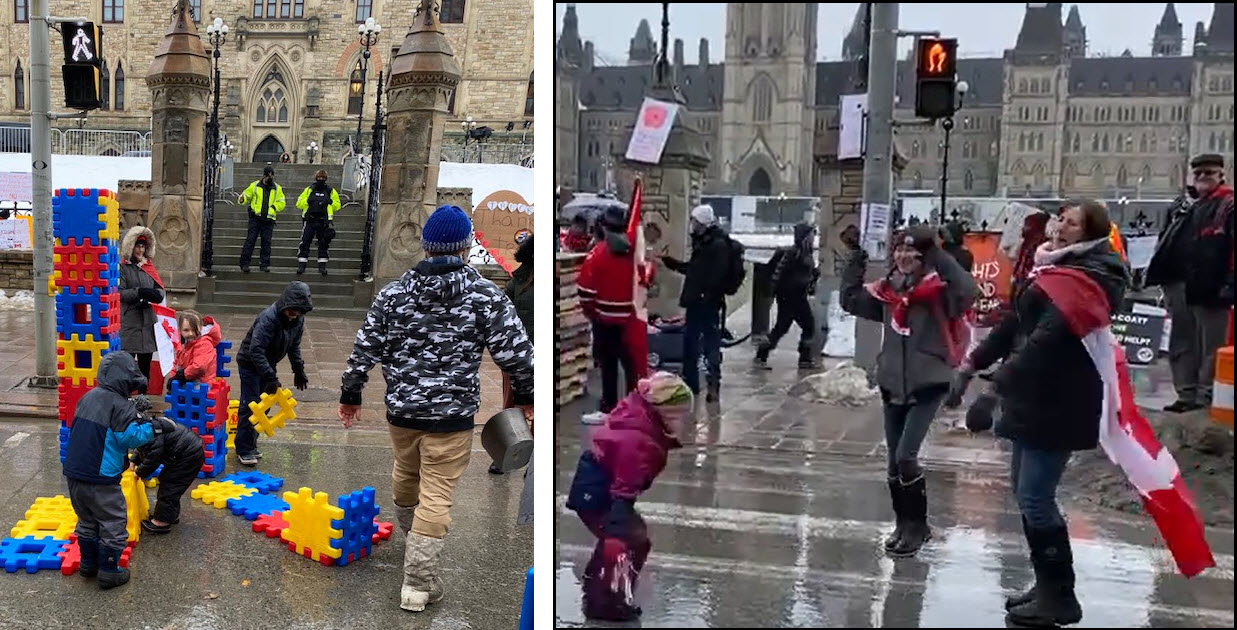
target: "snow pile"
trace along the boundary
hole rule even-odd
[[[867,376],[864,370],[856,366],[850,361],[843,362],[823,373],[809,376],[790,388],[789,394],[806,401],[831,405],[851,407],[861,407],[879,396],[878,389],[869,386]]]
[[[4,290],[0,288],[0,311],[7,310],[34,310],[34,296],[32,291],[28,290],[18,290],[12,297],[8,296]]]
[[[833,357],[853,357],[855,353],[855,331],[856,321],[855,317],[844,311],[840,304],[840,293],[832,290],[827,310],[828,334],[826,342],[822,349],[822,356]]]

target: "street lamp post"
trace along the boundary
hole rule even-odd
[[[207,276],[213,275],[213,231],[215,192],[220,150],[219,126],[218,115],[221,88],[219,62],[221,55],[220,49],[225,43],[229,28],[220,17],[216,17],[206,30],[213,49],[213,80],[214,84],[212,110],[208,125],[206,141],[206,169],[204,174],[203,245],[201,261],[202,273]]]
[[[357,26],[359,41],[364,48],[362,55],[361,70],[361,77],[360,110],[358,114],[358,120],[354,146],[354,154],[360,155],[364,97],[367,69],[371,54],[370,49],[377,41],[382,28],[372,17],[368,17],[363,24]]]
[[[940,215],[943,223],[947,212],[946,208],[950,139],[950,134],[954,126],[953,114],[942,119],[942,128],[944,132],[940,201]],[[959,97],[953,110],[954,114],[961,109],[963,100],[969,88],[967,81],[961,81],[957,83],[956,89]]]
[[[467,162],[467,146],[473,130],[478,126],[471,116],[466,116],[466,118],[460,123],[463,134],[463,154],[461,158],[461,162]]]
[[[382,109],[382,95],[384,74],[379,74],[371,150],[371,161],[367,194],[366,220],[363,238],[360,280],[365,281],[371,278],[372,267],[372,251],[374,231],[379,200],[381,171],[383,162],[386,126]]]
[[[305,151],[308,157],[309,163],[313,164],[315,158],[319,151],[319,147],[316,141],[312,141],[305,147]]]

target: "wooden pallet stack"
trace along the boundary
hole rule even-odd
[[[556,350],[558,357],[556,391],[556,402],[560,407],[584,396],[591,357],[591,335],[589,323],[580,306],[577,282],[580,268],[585,258],[585,254],[558,253],[556,257],[557,295]]]

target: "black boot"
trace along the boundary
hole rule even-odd
[[[320,275],[324,276],[328,275],[326,263],[324,262],[318,262],[318,268]]]
[[[1024,626],[1059,626],[1077,623],[1082,619],[1081,607],[1075,595],[1075,577],[1072,561],[1072,554],[1067,528],[1063,526],[1043,530],[1029,529],[1032,561],[1038,575],[1034,598],[1011,609],[1007,612],[1007,621]]]
[[[105,590],[124,585],[129,582],[130,576],[129,569],[117,566],[124,548],[113,548],[100,545],[99,550],[99,567],[98,582],[99,588]]]
[[[297,275],[302,275],[305,271],[307,267],[307,261],[299,261],[297,271],[296,270]]]
[[[908,557],[914,555],[931,537],[931,532],[927,522],[926,482],[924,477],[921,475],[910,483],[900,483],[906,523],[903,534],[896,545],[888,554],[894,557]]]
[[[886,552],[892,551],[896,547],[904,533],[906,526],[906,521],[904,503],[902,496],[902,488],[898,477],[889,477],[887,481],[893,510],[895,517],[895,529],[883,542],[884,548]]]
[[[707,387],[706,400],[707,403],[715,403],[719,402],[720,392],[720,384],[715,382],[711,383],[708,383]]]
[[[98,539],[78,538],[80,561],[78,574],[85,578],[93,578],[97,576],[99,571],[99,543]]]
[[[1007,597],[1005,601],[1005,608],[1007,611],[1017,606],[1024,604],[1033,600],[1037,589],[1036,585],[1039,580],[1039,567],[1033,563],[1033,567],[1036,575],[1036,582],[1027,590],[1020,594]],[[1031,538],[1031,532],[1025,516],[1021,518],[1025,537],[1029,547]]]

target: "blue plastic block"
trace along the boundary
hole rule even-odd
[[[534,599],[533,595],[534,575],[534,570],[531,566],[526,574],[526,578],[519,623],[519,630],[533,630],[533,617]]]
[[[336,505],[344,510],[344,518],[332,520],[332,527],[342,531],[341,537],[330,541],[331,547],[341,550],[341,556],[336,561],[337,565],[342,566],[369,555],[372,551],[372,539],[377,530],[376,519],[380,510],[375,501],[375,489],[369,486],[339,497]]]
[[[164,465],[161,464],[149,475],[143,479],[148,480],[154,478],[158,478],[162,471],[163,471]]]
[[[53,237],[64,242],[74,238],[80,242],[87,238],[99,243],[99,234],[107,228],[103,216],[107,209],[99,203],[99,189],[78,189],[73,196],[69,196],[68,189],[59,189],[53,197]]]
[[[62,421],[59,432],[59,450],[61,463],[63,463],[66,458],[67,452],[67,446],[69,439],[70,430]]]
[[[74,333],[83,339],[88,334],[99,340],[106,338],[110,341],[112,337],[118,338],[116,329],[106,336],[101,332],[109,326],[106,296],[98,287],[92,287],[87,291],[72,293],[64,291],[58,292],[56,296],[56,325],[58,334],[68,340]],[[76,322],[78,309],[83,305],[89,308],[89,323],[80,323]],[[116,315],[118,323],[119,314],[117,311]]]
[[[277,511],[285,511],[289,509],[289,504],[277,496],[272,494],[256,493],[238,498],[231,498],[227,500],[227,507],[233,514],[244,517],[248,520],[254,520],[259,516]]]
[[[216,375],[220,377],[230,377],[232,372],[224,367],[225,363],[232,362],[232,357],[228,356],[225,351],[231,348],[233,344],[229,341],[220,341],[216,347],[217,353],[217,370]]]
[[[210,388],[208,384],[191,382],[187,383],[176,382],[171,385],[171,392],[165,396],[165,400],[172,406],[166,413],[169,418],[193,429],[200,435],[208,434],[206,424],[214,420],[215,416],[207,410],[211,405],[211,401],[207,398]]]
[[[28,536],[21,538],[5,538],[0,541],[0,560],[3,564],[6,572],[11,573],[23,568],[30,574],[42,569],[60,570],[62,559],[57,555],[68,548],[69,541]]]
[[[226,451],[206,459],[204,463],[204,469],[207,465],[211,466],[211,471],[200,470],[197,475],[198,479],[213,478],[222,475],[226,467]]]
[[[220,481],[228,481],[256,489],[261,493],[268,493],[278,491],[284,484],[284,479],[276,477],[257,471],[241,471],[230,474]]]

